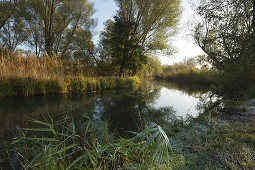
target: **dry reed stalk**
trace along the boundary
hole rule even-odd
[[[16,53],[10,54],[8,52],[8,54],[0,56],[0,77],[20,77],[22,78],[29,77],[47,79],[59,77],[64,75],[63,72],[63,63],[60,58],[56,55],[54,55],[51,57],[45,54],[44,56],[40,57],[39,57],[35,55],[33,56],[29,53],[24,56],[20,54]]]

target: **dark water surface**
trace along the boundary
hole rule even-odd
[[[175,84],[164,82],[150,82],[137,89],[119,90],[112,90],[92,93],[55,96],[40,96],[24,98],[9,97],[5,98],[0,98],[0,138],[4,138],[7,139],[15,136],[18,130],[21,128],[34,126],[30,119],[43,120],[50,115],[53,117],[60,113],[64,114],[65,111],[69,111],[73,113],[74,121],[82,121],[80,112],[91,112],[91,119],[96,121],[99,120],[107,120],[110,126],[110,131],[122,133],[128,131],[138,131],[148,122],[156,122],[164,128],[168,128],[168,123],[173,116],[181,116],[185,117],[188,114],[196,117],[199,113],[197,105],[206,97],[209,92],[208,88],[204,87],[185,84]]]

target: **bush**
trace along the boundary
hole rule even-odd
[[[193,67],[182,64],[175,64],[177,65],[169,66],[168,66],[164,68],[162,73],[155,78],[160,79],[171,81],[186,82],[204,84],[209,84],[213,83],[212,75],[214,74],[214,71],[208,70],[203,70]]]

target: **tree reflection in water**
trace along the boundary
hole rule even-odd
[[[147,83],[137,89],[116,90],[112,90],[94,93],[80,94],[57,96],[35,97],[18,99],[16,98],[0,98],[0,138],[7,138],[14,137],[17,129],[24,127],[33,127],[33,124],[29,120],[29,118],[40,120],[48,119],[50,114],[54,121],[58,121],[64,119],[67,113],[71,116],[74,121],[75,127],[82,129],[85,127],[84,123],[88,118],[98,126],[107,126],[103,122],[107,121],[111,133],[128,137],[132,134],[128,131],[138,132],[142,130],[147,123],[154,122],[163,127],[166,131],[170,131],[174,129],[184,122],[182,117],[178,117],[176,114],[178,110],[170,106],[162,108],[155,108],[152,104],[160,97],[162,88],[166,88],[170,90],[176,90],[181,92],[187,96],[192,96],[197,98],[206,94],[206,90],[204,88],[190,85],[181,85],[163,82],[152,83]],[[71,127],[73,125],[67,125]]]

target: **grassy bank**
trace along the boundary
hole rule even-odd
[[[171,81],[175,82],[179,82],[205,84],[209,84],[213,83],[212,74],[213,76],[213,71],[206,70],[193,67],[181,64],[175,64],[177,65],[168,66],[164,67],[162,73],[156,76],[156,79],[163,80]]]
[[[253,169],[255,160],[255,132],[254,121],[246,122],[231,122],[225,119],[221,116],[217,116],[216,112],[211,111],[200,114],[199,118],[188,119],[188,123],[184,123],[183,119],[176,119],[173,129],[166,133],[171,135],[170,140],[160,126],[152,124],[148,127],[146,125],[142,132],[136,134],[135,137],[127,139],[109,135],[108,123],[105,121],[90,119],[88,113],[80,112],[75,113],[84,115],[79,122],[74,122],[72,116],[67,116],[54,122],[50,117],[48,121],[43,122],[35,120],[33,122],[38,125],[37,128],[24,129],[18,137],[9,141],[1,141],[0,164],[3,167],[9,167],[9,158],[14,169],[22,168],[29,169],[39,169],[43,168],[50,169],[151,169],[245,169]]]
[[[113,77],[100,77],[96,76],[91,68],[86,66],[86,64],[79,60],[62,59],[53,53],[51,57],[46,54],[40,57],[36,56],[32,56],[29,54],[23,55],[16,52],[0,56],[0,96],[32,96],[37,95],[58,94],[62,94],[74,92],[88,92],[109,89],[129,88],[134,87],[140,84],[140,80],[136,77],[125,78]]]
[[[182,169],[242,169],[244,170],[253,169],[255,165],[255,152],[254,148],[255,140],[255,131],[254,122],[244,123],[233,122],[227,121],[223,119],[212,115],[199,115],[199,118],[195,119],[187,126],[181,130],[181,131],[171,138],[171,142],[173,146],[175,152],[178,156]]]
[[[67,115],[65,111],[64,118],[53,121],[50,117],[48,121],[34,121],[38,128],[23,129],[23,130],[17,138],[10,141],[1,142],[0,164],[2,168],[10,166],[14,169],[24,168],[25,169],[109,169],[113,169],[124,168],[135,169],[139,168],[144,169],[152,168],[169,169],[170,167],[177,166],[175,162],[170,162],[169,158],[174,156],[167,151],[171,151],[171,146],[168,138],[163,130],[155,124],[145,128],[142,132],[137,134],[134,138],[128,139],[109,136],[108,123],[105,121],[90,119],[90,113],[80,112],[83,116],[79,122],[73,122],[72,115]]]
[[[74,77],[69,76],[62,78],[56,78],[44,79],[28,77],[24,78],[16,77],[0,77],[0,96],[32,96],[37,95],[58,94],[62,94],[74,92],[86,92],[97,91],[101,90],[112,89],[129,88],[138,86],[140,84],[140,80],[136,77],[125,78],[113,77],[97,77],[91,78],[80,76]]]

